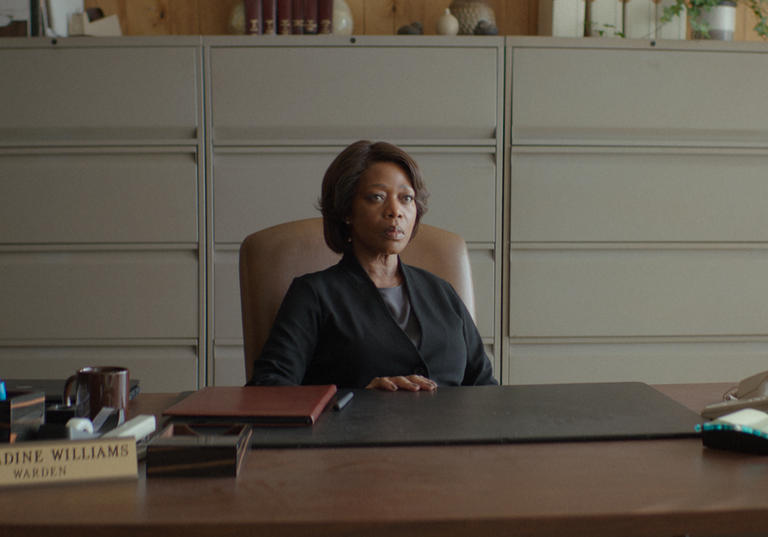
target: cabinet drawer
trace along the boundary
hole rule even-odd
[[[214,206],[214,238],[216,243],[230,243],[239,244],[249,233],[288,221],[321,216],[317,207],[323,175],[338,151],[333,150],[328,152],[290,153],[217,153],[214,158],[213,202]]]
[[[221,340],[239,340],[243,339],[240,295],[239,272],[239,252],[230,250],[215,251],[214,266],[214,344],[221,344]]]
[[[765,321],[768,316],[768,288],[765,284],[765,276],[768,271],[768,250],[599,250],[512,250],[510,262],[509,327],[511,337],[668,336],[720,336],[768,335]]]
[[[0,338],[17,339],[138,338],[197,338],[199,321],[198,263],[197,252],[177,251],[153,252],[61,252],[0,254],[0,334]]]
[[[0,228],[0,243],[112,243],[141,242],[198,242],[198,222],[197,167],[193,153],[148,153],[0,154],[0,184],[3,194],[0,198],[0,212],[3,224]]]
[[[65,379],[81,368],[87,366],[119,366],[128,368],[132,379],[139,379],[141,393],[171,393],[198,389],[198,371],[199,363],[196,344],[186,346],[173,344],[159,345],[154,342],[135,342],[109,345],[102,341],[95,340],[84,346],[67,345],[39,346],[45,342],[35,342],[37,346],[24,346],[0,347],[0,359],[4,378],[56,378]],[[62,379],[62,392],[65,383]]]
[[[217,243],[239,243],[251,232],[288,221],[319,216],[317,206],[322,178],[329,164],[341,148],[326,152],[290,152],[217,153],[215,158],[214,205],[215,239]],[[419,164],[430,194],[429,207],[424,222],[458,233],[468,242],[495,242],[496,172],[495,156],[486,151],[446,152],[414,150],[409,152]]]
[[[739,379],[765,369],[765,358],[768,353],[768,345],[764,342],[713,341],[699,342],[691,341],[639,342],[584,343],[571,341],[567,344],[540,342],[525,344],[510,344],[507,356],[509,368],[507,381],[511,384],[530,383],[553,383],[639,381],[653,384],[721,382],[725,379]]]
[[[696,50],[608,49],[521,49],[512,50],[512,124],[511,135],[513,144],[621,145],[632,144],[647,145],[670,144],[700,145],[741,144],[750,147],[768,145],[768,110],[765,106],[765,89],[768,85],[768,55]],[[749,83],[744,83],[745,73],[749,73]]]
[[[238,263],[238,251],[223,250],[216,252],[214,270],[215,286],[214,307],[215,337],[217,341],[223,340],[242,339],[242,331]],[[485,337],[494,337],[494,276],[495,264],[490,251],[479,250],[475,251],[470,250],[470,258],[475,294],[476,322],[481,335]]]
[[[430,192],[429,209],[424,218],[424,222],[453,232],[462,236],[466,242],[495,242],[496,238],[495,228],[497,199],[496,192],[496,166],[495,155],[484,153],[457,152],[445,153],[431,153],[412,151],[412,155],[419,163],[427,188]]]
[[[219,144],[240,140],[321,139],[391,138],[406,139],[494,139],[497,126],[500,49],[495,48],[318,46],[298,47],[211,48],[211,95],[214,143]]]
[[[475,295],[475,321],[481,336],[485,338],[494,338],[496,288],[494,284],[495,280],[495,264],[493,253],[487,250],[470,250],[469,254],[473,281],[473,288]]]
[[[51,47],[1,49],[0,62],[4,72],[14,76],[4,76],[0,89],[0,101],[3,105],[3,122],[0,128],[0,143],[42,142],[103,141],[110,138],[122,140],[173,139],[196,139],[198,126],[199,62],[198,47],[94,47],[72,48],[59,46]]]
[[[224,346],[218,345],[214,346],[213,351],[212,363],[213,373],[213,385],[219,386],[228,385],[242,386],[246,383],[245,372],[245,366],[243,345],[238,345]]]
[[[768,192],[765,170],[768,166],[768,153],[763,151],[713,150],[620,150],[582,148],[514,148],[511,159],[510,235],[512,242],[628,241],[719,242],[768,240],[768,213],[765,209]]]

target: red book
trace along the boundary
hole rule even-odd
[[[281,35],[292,34],[292,4],[293,0],[277,0],[277,6],[278,22],[277,33]]]
[[[318,34],[332,34],[333,3],[333,0],[318,0]]]
[[[239,422],[282,425],[310,425],[314,423],[337,391],[336,385],[310,385],[306,386],[215,386],[202,388],[164,411],[164,415],[193,420]]]
[[[304,0],[304,34],[318,34],[318,5],[317,0]]]
[[[276,15],[277,11],[276,0],[262,0],[262,10],[263,32],[264,35],[275,35],[277,32],[277,20]]]
[[[261,0],[244,0],[245,12],[245,34],[261,34],[262,30],[261,29],[262,11]]]
[[[304,34],[304,0],[293,0],[292,5],[292,34]]]

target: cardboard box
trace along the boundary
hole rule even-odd
[[[121,29],[117,15],[112,15],[99,19],[90,22],[86,13],[74,13],[69,20],[68,29],[69,36],[95,36],[99,37],[118,36],[122,35]]]

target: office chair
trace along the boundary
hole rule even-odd
[[[246,379],[251,378],[253,361],[259,356],[268,336],[280,305],[294,277],[324,269],[338,262],[341,256],[328,249],[323,236],[323,223],[321,218],[312,218],[284,223],[252,233],[241,244],[239,258],[240,283]],[[425,269],[450,282],[474,318],[474,295],[467,248],[464,240],[457,234],[421,223],[416,235],[401,255],[404,263]]]

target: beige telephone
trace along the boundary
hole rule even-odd
[[[764,411],[768,411],[768,370],[746,378],[725,393],[723,402],[715,403],[707,406],[701,411],[701,415],[706,418],[711,419],[745,408],[751,408]]]

